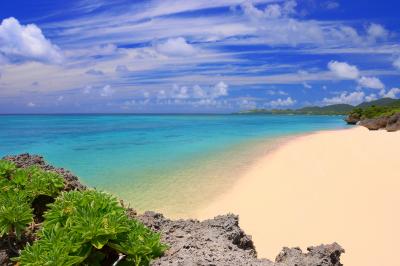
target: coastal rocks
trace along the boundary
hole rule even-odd
[[[369,129],[370,130],[377,130],[382,128],[386,128],[387,123],[389,119],[388,117],[378,117],[380,118],[365,119],[360,122],[360,126],[361,125]]]
[[[400,130],[400,113],[397,113],[390,117],[387,122],[386,129],[387,131],[391,132],[395,131]]]
[[[86,186],[80,183],[78,177],[73,174],[69,171],[63,168],[57,168],[46,163],[42,156],[35,155],[31,155],[27,153],[14,156],[7,156],[2,159],[4,159],[15,163],[17,167],[24,168],[32,166],[37,166],[45,170],[55,172],[63,176],[65,185],[64,189],[65,191],[76,190],[85,190]]]
[[[366,119],[362,119],[357,116],[357,114],[350,114],[345,120],[348,124],[352,124],[353,125],[358,124],[367,128],[370,130],[374,130],[385,129],[390,132],[394,132],[395,131],[400,130],[400,113],[396,113],[396,114],[389,116],[385,116],[374,118]]]
[[[340,261],[340,255],[345,252],[338,244],[324,245],[308,248],[308,253],[304,253],[298,248],[284,248],[274,262],[266,259],[258,259],[254,244],[250,236],[247,236],[239,226],[238,220],[238,216],[231,214],[218,216],[213,219],[207,220],[201,222],[196,220],[179,220],[175,221],[167,219],[161,214],[150,212],[133,217],[139,220],[152,229],[161,233],[162,241],[168,244],[170,248],[164,256],[152,262],[152,266],[205,265],[219,265],[223,266],[234,265],[275,266],[341,266]]]
[[[346,124],[355,125],[360,121],[360,116],[357,114],[352,114],[348,115],[345,119],[345,121],[348,123]]]
[[[257,259],[255,248],[251,238],[244,233],[240,228],[238,224],[238,216],[230,214],[216,217],[214,219],[206,220],[201,222],[196,220],[178,220],[174,221],[166,218],[161,214],[151,212],[147,212],[135,217],[152,229],[161,233],[162,241],[171,246],[164,256],[152,262],[152,265],[162,266],[169,265],[266,265],[270,266],[275,265],[270,261]]]
[[[283,249],[276,259],[276,266],[280,265],[291,266],[308,266],[312,265],[325,266],[340,266],[344,265],[340,263],[340,258],[341,254],[345,252],[343,248],[336,243],[328,245],[323,245],[312,247],[307,248],[308,253],[302,253],[301,248],[283,248]]]

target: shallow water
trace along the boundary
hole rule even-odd
[[[0,117],[0,156],[27,152],[41,154],[52,164],[70,169],[84,180],[86,184],[115,193],[140,211],[151,209],[164,212],[168,215],[184,217],[189,216],[193,210],[206,203],[228,188],[236,179],[257,157],[273,148],[277,140],[292,135],[327,129],[337,129],[346,127],[341,116],[292,116],[252,115],[6,115]]]

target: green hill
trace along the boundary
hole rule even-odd
[[[400,108],[400,99],[384,98],[382,98],[380,99],[368,102],[365,102],[358,105],[356,107],[360,108],[364,108],[374,106],[399,106]]]
[[[383,114],[390,113],[395,109],[396,110],[400,109],[400,99],[384,98],[376,100],[362,103],[356,106],[351,105],[347,104],[337,104],[325,106],[313,106],[305,107],[298,109],[273,109],[269,110],[265,109],[256,109],[244,111],[238,114],[290,114],[323,115],[347,115],[351,113],[361,113],[364,109],[363,113],[368,114],[367,116],[375,116],[379,114]]]
[[[302,108],[296,110],[296,113],[307,114],[325,114],[329,115],[329,114],[333,115],[342,114],[346,114],[351,111],[354,107],[354,106],[347,104],[336,104],[334,105],[330,105],[322,107],[317,106],[307,107]]]

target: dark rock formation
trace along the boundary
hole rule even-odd
[[[352,114],[348,115],[345,119],[345,121],[348,123],[346,124],[355,125],[360,121],[360,118],[358,114]]]
[[[258,259],[255,247],[251,237],[245,234],[243,230],[239,227],[238,216],[231,214],[219,216],[202,222],[195,220],[171,220],[166,218],[161,214],[150,212],[138,215],[135,210],[127,207],[127,215],[131,218],[136,218],[155,231],[160,232],[163,242],[167,243],[170,247],[164,255],[150,264],[156,266],[216,265],[227,266],[235,265],[274,266],[340,266],[340,255],[345,252],[337,243],[308,248],[308,253],[304,253],[298,248],[284,248],[277,257],[275,262],[265,259]],[[41,156],[24,154],[16,156],[10,156],[3,158],[15,162],[18,167],[27,167],[36,165],[46,170],[57,172],[65,178],[65,190],[81,190],[87,188],[79,182],[78,177],[63,168],[56,168],[45,163]],[[13,265],[9,260],[9,256],[15,256],[10,250],[5,240],[0,238],[0,265]],[[33,241],[32,234],[28,234],[31,239],[25,239],[24,243]]]
[[[326,266],[343,266],[340,262],[340,257],[344,250],[341,246],[335,243],[328,245],[323,245],[312,247],[307,248],[308,253],[304,254],[299,248],[292,248],[290,249],[285,247],[277,257],[276,260],[276,266],[280,265],[295,266],[307,266],[311,265]]]
[[[367,128],[370,130],[374,130],[385,129],[390,132],[400,130],[400,113],[396,113],[396,114],[389,116],[383,116],[375,118],[367,119],[360,118],[357,114],[351,114],[347,117],[345,119],[346,122],[353,125],[358,124]]]
[[[86,186],[79,182],[79,178],[73,174],[69,171],[63,168],[57,168],[46,163],[42,156],[35,155],[31,155],[27,153],[19,155],[13,156],[7,156],[2,159],[4,159],[16,163],[17,167],[24,168],[35,165],[45,170],[55,172],[63,176],[64,180],[65,187],[65,191],[76,190],[82,190],[86,189]]]
[[[389,119],[388,117],[381,117],[377,118],[367,119],[361,120],[360,125],[361,125],[369,129],[370,130],[377,130],[382,128],[386,128],[387,123]]]
[[[400,113],[396,113],[398,114],[395,114],[390,117],[389,118],[387,122],[386,129],[387,131],[391,132],[395,131],[400,130]]]
[[[152,229],[161,233],[163,242],[169,244],[170,248],[164,256],[151,263],[155,266],[188,265],[231,265],[288,266],[341,266],[340,261],[340,255],[345,252],[338,244],[324,245],[308,248],[308,253],[304,253],[298,248],[284,248],[277,257],[275,262],[265,259],[258,259],[255,248],[250,236],[247,236],[238,225],[238,216],[231,214],[216,217],[212,219],[200,222],[196,220],[179,220],[175,221],[167,219],[161,214],[151,212],[147,212],[141,215],[133,216]]]

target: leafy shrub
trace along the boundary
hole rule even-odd
[[[358,117],[361,119],[368,119],[380,117],[385,116],[390,116],[396,113],[400,112],[400,108],[399,107],[385,106],[376,106],[372,105],[374,106],[370,106],[363,108],[356,108],[351,111],[350,114],[351,115]]]
[[[107,246],[128,256],[125,262],[129,265],[148,265],[150,260],[161,255],[167,247],[160,243],[160,236],[137,221],[132,221],[126,216],[125,211],[116,198],[106,193],[90,190],[81,192],[75,191],[64,193],[53,203],[49,205],[50,209],[44,214],[45,220],[39,234],[40,240],[23,250],[19,259],[21,265],[40,265],[44,261],[55,261],[52,254],[59,254],[64,257],[64,261],[57,261],[58,265],[73,265],[91,260],[95,257],[99,260],[103,259],[100,250]]]
[[[0,235],[1,237],[7,234],[15,234],[18,240],[19,239],[23,230],[33,221],[33,217],[32,210],[29,204],[26,200],[27,196],[23,193],[16,193],[12,191],[8,191],[0,193]]]
[[[9,178],[14,171],[16,170],[16,167],[14,163],[4,160],[0,160],[0,178]]]
[[[158,257],[162,255],[166,249],[166,246],[160,244],[160,238],[159,234],[156,234],[146,227],[141,223],[135,220],[129,220],[129,229],[128,233],[123,234],[119,234],[117,241],[109,243],[109,246],[113,248],[121,253],[128,254],[127,261],[135,264],[136,265],[148,265],[151,260],[155,257]]]

